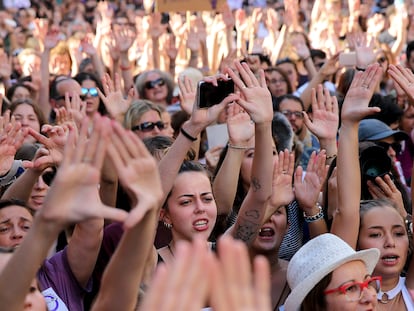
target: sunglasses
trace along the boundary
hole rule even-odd
[[[44,183],[49,186],[51,185],[56,174],[56,172],[54,169],[53,171],[49,171],[42,174],[41,176]]]
[[[158,79],[150,81],[145,82],[144,87],[147,89],[152,89],[158,86],[159,87],[165,85],[165,80],[162,78],[158,78]]]
[[[303,112],[301,111],[296,111],[284,110],[280,112],[288,118],[291,118],[293,114],[297,119],[303,119]]]
[[[58,96],[54,98],[57,101],[61,100],[65,100],[65,96],[63,95],[59,96]],[[87,100],[86,99],[86,95],[79,95],[79,98],[83,101]],[[69,96],[69,101],[72,101],[73,97],[71,96]]]
[[[135,126],[130,129],[133,131],[137,131],[148,132],[152,131],[156,126],[159,130],[163,130],[165,128],[165,124],[161,121],[157,121],[159,122],[145,122],[139,125]]]
[[[384,150],[388,151],[390,147],[394,150],[396,154],[400,154],[400,153],[402,149],[401,144],[399,142],[389,143],[378,141],[380,142],[375,142],[375,144],[383,148],[384,148]]]
[[[88,94],[93,97],[97,97],[98,95],[98,91],[96,87],[88,88],[82,87],[81,90],[83,96],[87,96]]]

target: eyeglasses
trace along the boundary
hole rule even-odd
[[[363,282],[353,282],[345,284],[337,288],[329,290],[325,290],[323,294],[328,295],[334,293],[339,292],[345,295],[347,300],[352,302],[359,301],[362,297],[364,288],[370,289],[374,289],[378,293],[381,287],[382,280],[382,276],[377,276],[373,277],[370,277]]]
[[[290,117],[295,116],[295,118],[302,119],[303,119],[303,112],[301,111],[296,111],[284,110],[280,112],[288,118],[292,118]]]
[[[276,79],[270,79],[268,80],[267,81],[267,82],[273,84],[282,83],[286,83],[286,80],[284,79],[278,79],[280,80]]]
[[[377,59],[377,62],[380,63],[385,63],[383,62],[387,61],[386,57],[381,57]]]
[[[147,89],[152,89],[156,87],[156,86],[160,87],[164,85],[165,85],[165,80],[162,78],[158,78],[158,79],[150,81],[145,82],[144,87]]]
[[[52,170],[54,171],[49,171],[42,174],[41,176],[43,181],[46,185],[50,186],[53,181],[54,178],[56,174],[56,171]]]
[[[387,151],[388,151],[390,147],[398,154],[400,154],[402,148],[400,143],[399,142],[389,143],[378,141],[379,142],[375,142],[375,144],[383,148]]]
[[[165,128],[165,124],[161,121],[157,121],[159,122],[145,122],[136,126],[132,127],[131,130],[134,131],[150,132],[151,131],[156,127],[160,130],[162,130]]]
[[[93,97],[97,97],[98,95],[98,91],[96,87],[88,88],[82,87],[81,90],[83,96],[87,96],[88,94]]]
[[[63,95],[59,96],[53,98],[57,101],[61,100],[65,100],[65,96]],[[79,95],[79,98],[83,101],[87,100],[86,99],[86,95]],[[73,97],[71,96],[69,96],[69,101],[72,101]]]

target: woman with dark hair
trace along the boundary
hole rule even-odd
[[[93,116],[97,111],[102,115],[106,115],[107,113],[105,106],[103,102],[99,97],[98,88],[103,94],[103,87],[101,82],[95,74],[88,72],[79,72],[74,78],[81,86],[82,96],[86,97],[85,98],[86,106],[86,113],[89,117]]]

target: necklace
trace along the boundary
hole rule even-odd
[[[174,256],[175,258],[175,256],[170,246],[170,244],[167,244],[167,246],[173,258]]]

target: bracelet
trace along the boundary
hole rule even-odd
[[[249,149],[249,147],[239,146],[233,145],[229,143],[228,142],[228,147],[234,149],[241,150],[245,150]]]
[[[357,71],[362,71],[363,72],[367,69],[363,68],[357,67],[356,68]]]
[[[332,159],[337,157],[337,155],[336,154],[332,154],[334,155],[326,156],[326,160]]]
[[[197,137],[194,137],[192,136],[182,128],[181,126],[180,131],[183,135],[185,137],[191,141],[193,142],[197,140]]]
[[[305,222],[310,223],[317,221],[323,218],[324,216],[324,214],[321,205],[318,203],[316,203],[316,207],[318,207],[319,211],[317,214],[310,216],[306,215],[306,214],[304,211],[303,214]]]

